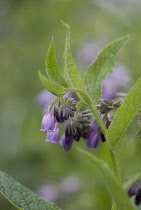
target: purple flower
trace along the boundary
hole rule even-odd
[[[47,142],[58,143],[60,135],[60,131],[59,128],[58,123],[56,123],[53,131],[48,132],[47,135],[45,142],[46,141]]]
[[[62,137],[61,142],[60,141],[61,146],[63,146],[65,151],[71,150],[69,149],[71,148],[74,141],[75,139],[75,141],[79,141],[81,137],[85,138],[87,135],[89,131],[90,127],[90,122],[88,118],[83,116],[83,115],[79,113],[79,114],[74,117],[75,118],[70,119],[66,125],[65,129],[65,133]]]
[[[72,98],[63,98],[63,101],[60,101],[58,106],[57,104],[55,107],[55,117],[57,121],[57,122],[62,123],[66,120],[70,119],[69,118],[69,117],[73,117],[74,115],[74,111],[76,111],[76,106],[77,102],[73,100],[75,99]]]
[[[87,137],[87,147],[93,149],[97,149],[98,146],[100,141],[100,137],[99,133],[92,133],[88,136],[90,137]]]
[[[128,187],[126,191],[127,191],[128,195],[131,197],[135,195],[135,203],[137,206],[141,204],[141,179],[138,180],[132,184],[132,185]]]
[[[43,117],[41,124],[41,129],[39,130],[44,131],[53,131],[55,126],[55,120],[54,113],[54,109],[52,108],[51,112],[46,111]]]
[[[102,133],[99,126],[97,122],[93,122],[95,121],[93,119],[92,122],[91,121],[90,126],[91,126],[89,134],[86,136],[87,143],[87,147],[93,149],[97,149],[98,146],[101,139],[101,135]]]
[[[48,104],[44,115],[42,120],[41,127],[41,131],[53,131],[54,127],[55,127],[55,123],[56,121],[62,123],[66,120],[70,119],[68,118],[74,116],[74,111],[76,111],[76,104],[77,102],[72,98],[64,98],[56,97],[55,99]]]
[[[64,151],[66,151],[70,150],[70,149],[72,146],[74,140],[72,136],[71,135],[69,139],[65,137],[65,134],[64,134],[61,139],[60,144],[62,147],[63,145]]]
[[[62,105],[64,106],[60,106],[60,108],[56,111],[56,115],[55,115],[57,122],[63,123],[65,120],[68,120],[69,116],[67,113],[67,109],[66,106]]]

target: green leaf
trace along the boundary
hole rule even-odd
[[[57,96],[62,96],[66,93],[65,88],[54,82],[50,80],[45,77],[39,72],[38,71],[38,75],[41,82],[47,89],[47,90]]]
[[[96,157],[90,153],[80,148],[77,149],[90,160],[96,166],[100,173],[102,178],[102,181],[105,182],[106,185],[110,195],[111,195],[111,197],[115,202],[118,207],[118,209],[123,210],[127,209],[129,210],[133,210],[135,209],[131,201],[124,190],[123,189],[121,185],[115,180],[113,173],[111,169],[108,165],[107,163],[106,163],[102,160]]]
[[[65,78],[67,78],[67,79],[70,83],[73,88],[76,88],[84,90],[86,89],[85,86],[85,85],[82,80],[81,76],[78,70],[77,71],[77,67],[72,56],[71,50],[70,47],[70,35],[71,31],[70,30],[70,26],[62,22],[63,24],[66,28],[66,38],[64,54],[64,70]]]
[[[107,132],[106,138],[107,140],[108,146],[109,144],[110,149],[114,151],[119,143],[126,129],[133,119],[141,107],[141,76],[136,83],[132,88],[126,97],[124,102],[122,104],[118,109]]]
[[[56,205],[48,201],[43,199],[35,194],[27,188],[22,185],[19,183],[14,179],[7,174],[1,171],[0,172],[0,191],[15,207],[21,210],[60,210]]]
[[[107,76],[111,74],[115,64],[115,57],[120,48],[128,41],[129,37],[130,36],[125,36],[125,37],[118,39],[112,42],[103,49],[100,52],[98,56],[94,62],[89,66],[87,71],[84,77],[84,80],[87,87],[87,91],[90,97],[94,104],[98,104],[97,103],[101,97],[101,86],[104,81],[107,77]]]
[[[55,49],[53,37],[51,41],[51,42],[47,55],[45,63],[47,74],[49,79],[53,81],[62,86],[67,87],[67,85],[64,78],[63,77],[57,64]]]

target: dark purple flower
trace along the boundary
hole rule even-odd
[[[58,123],[56,123],[53,131],[48,132],[47,135],[45,142],[46,141],[47,142],[58,143],[60,135],[60,132]]]
[[[87,135],[89,131],[90,127],[90,122],[88,118],[83,116],[83,115],[79,113],[78,115],[71,119],[70,119],[66,125],[65,129],[65,133],[62,137],[60,144],[63,146],[65,151],[68,151],[71,147],[74,140],[77,141],[79,141],[81,137],[85,138]]]
[[[93,149],[97,149],[98,146],[100,141],[100,137],[99,133],[92,133],[88,136],[90,137],[87,137],[87,147]]]
[[[41,129],[39,130],[44,131],[53,131],[55,126],[55,120],[54,113],[54,109],[52,108],[51,112],[48,112],[48,110],[46,111],[43,117],[41,124]]]
[[[87,147],[93,149],[97,149],[98,146],[101,139],[101,135],[102,133],[99,126],[97,122],[93,122],[95,121],[93,119],[92,122],[90,124],[91,127],[89,133],[86,137],[87,143]]]
[[[67,113],[67,109],[66,106],[62,105],[63,106],[59,106],[61,107],[57,109],[56,112],[55,116],[57,121],[58,122],[62,123],[66,120],[68,120],[69,116]]]
[[[141,204],[141,179],[139,179],[126,189],[127,192],[130,197],[134,196],[135,194],[135,203],[137,206]]]
[[[76,106],[77,102],[73,100],[75,99],[72,98],[62,98],[62,101],[59,101],[59,105],[56,105],[55,108],[55,117],[57,121],[57,122],[62,123],[66,120],[70,119],[69,118],[69,117],[73,117],[74,115],[75,110],[76,112]]]
[[[64,134],[61,139],[60,144],[62,147],[63,145],[64,151],[66,151],[70,150],[70,149],[72,146],[74,140],[72,136],[71,135],[69,139],[65,137],[65,134]]]

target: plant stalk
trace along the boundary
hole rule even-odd
[[[74,88],[67,88],[68,91],[78,92],[77,93],[82,95],[83,101],[90,109],[99,125],[105,137],[106,140],[106,135],[107,129],[97,110],[96,106],[95,106],[87,95],[83,90],[81,90]],[[119,161],[117,153],[117,151],[111,151],[109,147],[112,162],[114,174],[115,175],[115,179],[120,183],[121,183],[120,172],[119,165]],[[113,201],[111,210],[117,210],[118,208],[115,202]]]

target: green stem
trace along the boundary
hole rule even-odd
[[[94,105],[86,93],[82,90],[74,88],[68,88],[65,90],[79,93],[82,97],[83,102],[88,106],[93,114],[101,129],[106,139],[106,135],[107,129],[97,110],[96,106]],[[115,150],[114,152],[109,149],[110,150],[111,160],[112,158],[113,169],[115,176],[116,179],[120,184],[121,180],[120,182],[120,177],[119,162],[117,153]],[[112,206],[112,210],[116,210],[118,209],[114,201],[113,200]]]
[[[120,170],[119,164],[119,160],[117,152],[115,150],[114,152],[110,150],[111,160],[112,158],[113,169],[115,176],[116,180],[120,183],[121,183]]]
[[[132,178],[124,184],[123,188],[126,189],[136,181],[140,178],[141,178],[141,172],[140,172],[137,174]]]
[[[114,201],[113,201],[111,210],[117,210],[117,207]]]
[[[113,170],[114,172],[115,178],[119,183],[120,185],[121,183],[121,179],[120,172],[119,161],[118,156],[116,151],[114,151],[114,152],[110,150],[111,159],[112,159]],[[113,200],[112,205],[112,206],[111,210],[117,210],[118,209],[116,204]]]

